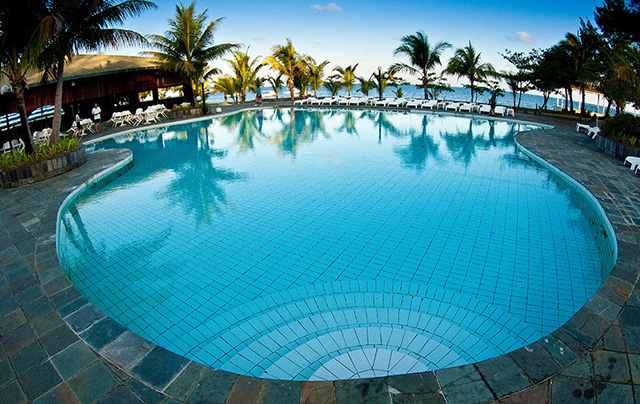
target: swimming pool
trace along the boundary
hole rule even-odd
[[[93,195],[70,203],[62,213],[58,238],[61,262],[72,281],[98,308],[133,331],[170,350],[213,367],[245,375],[290,380],[330,380],[402,374],[466,364],[496,356],[529,344],[559,327],[589,300],[609,272],[611,251],[602,229],[602,220],[581,193],[516,150],[512,135],[533,125],[445,115],[370,111],[284,110],[247,111],[215,119],[129,133],[94,144],[95,148],[128,147],[134,151],[135,165],[130,171]]]

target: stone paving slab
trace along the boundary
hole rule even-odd
[[[640,291],[636,288],[640,269],[640,177],[634,175],[618,161],[599,152],[591,139],[574,131],[574,122],[520,113],[517,119],[551,125],[555,128],[517,134],[517,141],[525,148],[561,170],[589,189],[601,203],[615,229],[619,248],[619,259],[612,273],[591,301],[564,326],[538,342],[509,354],[472,365],[419,374],[352,381],[320,382],[289,382],[251,378],[211,369],[156,346],[122,327],[99,311],[80,294],[64,275],[56,256],[55,237],[57,212],[64,199],[79,186],[96,174],[130,158],[129,150],[113,150],[91,153],[85,165],[62,176],[43,182],[0,192],[0,403],[179,403],[183,402],[234,403],[457,403],[499,402],[504,403],[615,403],[640,402]],[[226,106],[225,113],[247,106]],[[92,137],[116,133],[112,128]],[[286,101],[272,105],[287,106]]]

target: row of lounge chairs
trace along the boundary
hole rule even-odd
[[[589,125],[581,123],[576,123],[576,132],[585,131],[588,136],[594,139],[598,136],[601,130],[599,127],[595,126],[593,127]],[[623,164],[625,167],[628,163],[630,165],[630,169],[636,174],[640,174],[640,157],[631,156],[627,156]]]
[[[160,118],[167,116],[167,109],[164,104],[158,104],[149,107],[145,110],[138,108],[134,115],[129,111],[114,112],[111,119],[109,121],[116,127],[126,125],[130,125],[137,126],[141,124],[149,124],[158,122]]]
[[[416,100],[401,98],[388,98],[380,99],[373,97],[334,97],[318,98],[311,97],[295,101],[293,105],[319,106],[369,106],[424,109],[439,109],[457,112],[466,112],[491,113],[491,107],[485,104],[467,103],[447,101],[429,100]],[[514,109],[501,106],[496,106],[493,112],[497,115],[506,116],[515,116]]]

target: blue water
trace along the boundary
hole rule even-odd
[[[62,264],[75,286],[102,311],[139,335],[202,364],[245,375],[288,380],[331,380],[380,376],[438,369],[484,360],[527,345],[561,326],[594,295],[606,274],[601,255],[609,254],[601,238],[600,225],[578,194],[560,180],[516,151],[513,134],[535,127],[529,125],[427,113],[357,112],[285,109],[243,112],[211,120],[142,130],[95,143],[93,149],[124,147],[133,149],[135,166],[121,177],[89,197],[71,204],[61,217],[59,244]]]

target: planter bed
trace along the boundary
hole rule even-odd
[[[600,135],[596,137],[596,145],[599,150],[622,161],[628,156],[633,156],[640,157],[640,148],[637,148],[619,143]]]
[[[0,170],[0,186],[3,188],[12,188],[21,186],[48,179],[67,172],[82,165],[87,161],[86,156],[85,146],[82,145],[77,148],[69,152],[24,166],[5,170]]]

